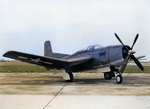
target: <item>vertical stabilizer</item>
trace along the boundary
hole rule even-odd
[[[70,55],[67,54],[57,53],[53,53],[51,45],[51,42],[50,41],[46,41],[44,44],[44,56],[56,58],[63,58]]]
[[[44,44],[44,56],[48,56],[49,57],[53,55],[51,44],[51,42],[50,41],[46,41]]]

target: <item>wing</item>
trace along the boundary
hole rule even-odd
[[[31,54],[25,53],[14,51],[9,51],[7,52],[2,56],[18,60],[29,63],[38,65],[43,66],[47,68],[47,67],[50,68],[58,68],[56,69],[64,68],[69,65],[69,62],[68,62],[64,60],[59,59],[50,57],[40,56]]]
[[[90,55],[85,55],[87,56],[82,56],[70,59],[69,59],[66,61],[70,63],[69,66],[79,65],[85,63],[92,61],[94,58],[94,57]]]
[[[38,65],[43,66],[46,68],[50,69],[53,68],[59,69],[68,67],[70,66],[82,64],[88,62],[92,60],[93,58],[92,56],[88,56],[80,57],[69,59],[61,59],[50,57],[36,55],[25,53],[14,51],[9,51],[7,52],[2,56],[18,60],[29,63]]]

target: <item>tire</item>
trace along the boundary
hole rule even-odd
[[[122,83],[123,79],[121,74],[119,75],[117,75],[116,80],[116,81],[118,84]]]
[[[70,80],[67,80],[67,82],[73,82],[74,77],[73,76],[72,72],[67,73],[69,74]]]
[[[107,72],[105,73],[104,74],[104,78],[107,79],[112,79],[112,75],[111,72]]]

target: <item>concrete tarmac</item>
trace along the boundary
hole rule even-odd
[[[59,95],[54,98],[53,97],[55,96],[49,95],[0,95],[0,109],[150,109],[150,97],[148,96],[114,96],[104,95],[106,96],[100,95]]]
[[[74,83],[64,82],[61,74],[35,73],[11,73],[7,74],[2,72],[0,75],[0,109],[135,109],[133,108],[140,109],[150,109],[150,74],[123,74],[124,80],[122,84],[116,84],[115,79],[109,80],[105,80],[102,73],[81,73],[75,74],[75,78]]]

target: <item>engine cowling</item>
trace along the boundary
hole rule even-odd
[[[109,54],[108,52],[109,56],[108,55],[109,59],[109,62],[111,66],[119,67],[119,66],[123,64],[124,60],[125,55],[124,57],[123,54],[124,56],[123,51],[123,46],[121,45],[116,45],[114,46],[110,46],[109,49]]]

